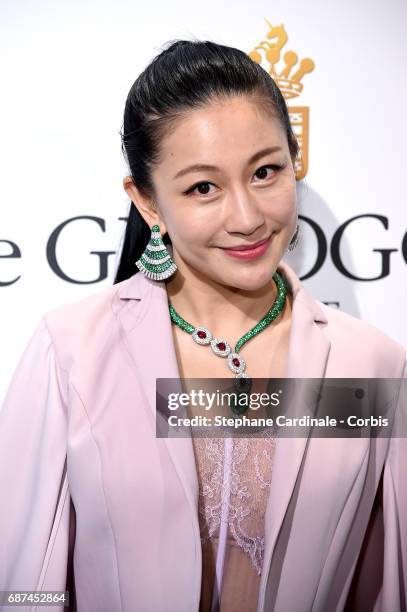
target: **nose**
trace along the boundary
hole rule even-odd
[[[250,235],[256,232],[257,228],[261,227],[264,223],[264,216],[253,194],[248,194],[243,190],[231,192],[226,204],[227,209],[226,214],[225,228],[228,233],[237,233],[245,235]]]

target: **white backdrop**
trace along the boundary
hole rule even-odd
[[[405,79],[407,4],[401,0],[315,1],[311,3],[256,0],[252,2],[206,0],[205,4],[176,0],[142,4],[125,0],[104,2],[99,0],[60,2],[3,0],[0,9],[1,98],[0,263],[1,318],[0,404],[19,357],[39,319],[47,311],[111,286],[124,223],[118,219],[127,213],[128,200],[121,183],[126,170],[121,151],[119,134],[127,92],[140,72],[169,39],[197,37],[235,46],[249,53],[267,33],[266,19],[273,24],[284,24],[289,38],[286,48],[315,61],[315,70],[303,78],[304,90],[300,97],[287,103],[310,108],[309,165],[307,177],[298,184],[303,241],[287,260],[302,277],[314,266],[317,254],[317,238],[307,218],[318,224],[327,242],[327,256],[320,270],[303,283],[321,301],[338,303],[341,309],[372,323],[407,347],[407,331],[405,326],[407,237],[404,258],[400,247],[407,230],[406,198],[404,192],[407,128],[402,112],[407,106],[407,88]],[[383,275],[383,249],[391,249],[389,275],[374,281],[351,280],[333,264],[330,253],[331,238],[340,225],[354,217],[368,214],[348,226],[339,247],[344,267],[355,276],[369,278]],[[67,224],[58,238],[55,257],[64,273],[84,285],[62,280],[48,264],[46,249],[49,237],[60,224],[76,217],[87,217]],[[109,252],[107,277],[99,281],[102,253]]]

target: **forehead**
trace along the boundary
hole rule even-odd
[[[220,101],[214,101],[201,108],[189,111],[175,122],[171,130],[163,139],[160,146],[161,154],[161,167],[182,165],[186,162],[190,163],[195,161],[221,164],[225,157],[240,159],[245,159],[258,150],[270,146],[277,145],[288,151],[287,138],[279,120],[256,103],[242,97],[236,97]]]

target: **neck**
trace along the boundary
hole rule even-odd
[[[273,279],[260,289],[255,291],[250,291],[228,287],[212,281],[194,276],[187,279],[178,271],[174,278],[170,278],[166,283],[168,298],[175,310],[189,323],[197,327],[202,326],[207,327],[215,336],[230,337],[241,336],[260,321],[272,306],[277,296],[277,287]],[[277,325],[285,313],[282,313],[272,325]]]

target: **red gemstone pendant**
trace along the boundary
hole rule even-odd
[[[202,327],[198,327],[200,328],[195,328],[192,334],[192,337],[196,343],[203,345],[208,345],[212,340],[212,335],[210,331],[206,328]]]
[[[214,353],[217,355],[221,357],[227,357],[231,351],[230,345],[228,344],[226,340],[222,340],[215,338],[211,341],[211,346]]]
[[[228,365],[231,370],[237,374],[240,375],[244,376],[245,374],[244,372],[246,365],[245,361],[239,354],[235,353],[231,353],[228,357]]]

